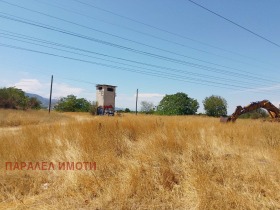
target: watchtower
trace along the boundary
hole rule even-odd
[[[104,114],[108,113],[108,114],[115,111],[115,106],[116,88],[117,86],[108,85],[104,84],[97,84],[96,87],[96,98],[98,105],[98,114]]]

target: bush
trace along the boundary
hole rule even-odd
[[[250,112],[244,114],[239,117],[239,118],[248,119],[254,119],[265,118],[269,116],[266,110],[265,110],[261,108],[260,109],[254,110]]]
[[[61,98],[58,102],[54,107],[54,109],[58,111],[69,112],[89,112],[91,108],[91,103],[85,99],[83,98],[77,98],[77,97],[73,95],[69,95],[66,97]]]
[[[11,87],[7,88],[1,88],[0,91],[0,108],[11,109],[20,109],[24,110],[29,109],[41,109],[41,103],[38,99],[33,97],[31,98],[25,95],[24,91],[23,91],[20,89],[14,87]]]
[[[91,105],[89,110],[90,114],[95,115],[97,115],[97,106],[98,108],[97,102],[93,102]]]

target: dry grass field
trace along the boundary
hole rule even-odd
[[[179,116],[169,117],[161,116],[129,115],[110,117],[96,117],[85,114],[53,113],[49,116],[47,112],[41,111],[14,111],[0,110],[0,209],[99,209],[219,209],[280,209],[280,123],[263,122],[258,120],[243,120],[239,119],[233,124],[221,124],[218,119],[198,116]],[[96,170],[7,170],[5,162],[43,162],[57,163],[62,162],[96,162]]]

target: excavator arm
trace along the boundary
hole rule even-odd
[[[243,107],[239,106],[238,105],[235,111],[226,121],[227,122],[231,122],[229,121],[235,122],[237,118],[241,115],[252,111],[257,109],[262,108],[266,109],[271,117],[279,119],[280,117],[280,110],[276,107],[270,102],[267,100],[262,100],[264,101],[253,102],[247,106]]]

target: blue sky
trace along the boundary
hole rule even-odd
[[[165,94],[173,94],[177,92],[185,92],[191,97],[197,99],[200,104],[199,112],[203,112],[202,100],[206,97],[212,95],[218,95],[227,99],[229,115],[237,105],[245,105],[251,102],[266,99],[271,100],[277,107],[280,102],[279,92],[280,88],[279,76],[280,68],[279,60],[280,51],[279,47],[255,36],[185,0],[172,1],[168,0],[136,0],[132,1],[124,0],[111,1],[107,0],[63,0],[59,1],[49,0],[1,0],[0,5],[0,87],[15,86],[29,92],[39,94],[46,97],[49,95],[50,78],[54,74],[54,90],[53,94],[56,98],[72,94],[95,101],[95,84],[109,84],[118,86],[117,90],[116,107],[135,109],[135,91],[139,89],[139,99],[153,102],[156,106]],[[249,0],[245,1],[229,0],[225,1],[217,0],[208,1],[196,0],[196,2],[280,45],[280,15],[279,11],[280,2],[276,0],[266,1]]]

